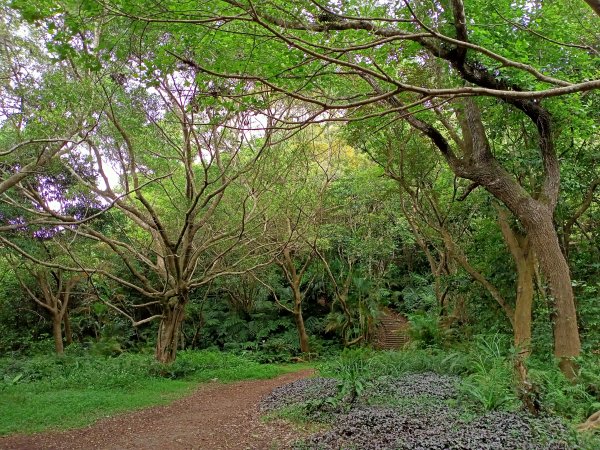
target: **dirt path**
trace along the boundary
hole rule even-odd
[[[298,436],[288,425],[276,422],[266,424],[261,422],[257,406],[261,398],[276,387],[311,375],[311,369],[282,375],[276,379],[246,381],[230,384],[211,383],[203,385],[192,395],[178,400],[168,405],[153,407],[101,420],[86,428],[59,432],[41,433],[33,435],[16,435],[0,438],[0,449],[159,449],[163,450],[180,449],[205,449],[210,450],[233,449],[262,449],[266,450],[284,448]]]

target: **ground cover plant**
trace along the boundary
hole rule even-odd
[[[584,406],[581,397],[566,398],[576,387],[558,389],[555,385],[541,397],[540,411],[534,415],[528,412],[518,398],[517,385],[498,376],[498,365],[502,366],[508,362],[506,355],[477,353],[453,354],[429,349],[406,352],[374,352],[366,350],[347,352],[322,364],[319,377],[295,382],[278,388],[262,400],[261,407],[268,417],[278,417],[301,423],[303,427],[311,426],[318,431],[307,438],[296,441],[295,449],[333,449],[346,448],[375,449],[553,449],[596,449],[600,440],[592,434],[582,435],[575,432],[573,425],[583,418],[587,412],[581,412],[573,423],[568,420],[570,410],[577,405],[588,411],[596,407],[590,397]],[[562,392],[564,402],[560,407],[544,398],[558,396]],[[488,342],[486,348],[497,348]]]

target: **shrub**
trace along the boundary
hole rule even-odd
[[[438,316],[424,313],[415,313],[408,316],[410,325],[409,332],[412,342],[419,348],[441,347],[444,340],[443,331],[440,327]]]

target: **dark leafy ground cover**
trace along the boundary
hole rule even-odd
[[[260,410],[264,412],[272,411],[277,409],[299,403],[312,401],[320,399],[332,398],[336,396],[338,391],[338,381],[332,378],[317,377],[302,379],[279,387],[275,389],[267,396],[263,398],[259,406]]]
[[[330,378],[315,378],[297,381],[280,387],[262,400],[261,407],[263,411],[278,411],[284,417],[294,410],[296,418],[300,414],[310,421],[320,421],[328,427],[295,444],[296,449],[458,449],[489,450],[496,449],[548,449],[555,450],[576,448],[568,429],[557,417],[534,417],[521,412],[493,411],[479,412],[461,402],[458,387],[461,378],[456,376],[425,372],[380,377],[365,385],[354,399],[347,396],[341,397],[336,392],[344,392],[341,381]]]

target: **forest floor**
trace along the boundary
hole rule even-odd
[[[74,430],[38,433],[31,435],[13,435],[0,438],[0,449],[22,450],[41,449],[207,449],[213,450],[232,449],[274,449],[285,447],[298,437],[299,432],[283,421],[261,422],[258,406],[261,399],[277,387],[310,376],[313,372],[311,368],[286,374],[273,379],[244,381],[228,384],[214,382],[201,385],[193,394],[167,405],[148,408],[103,419],[88,427]]]

